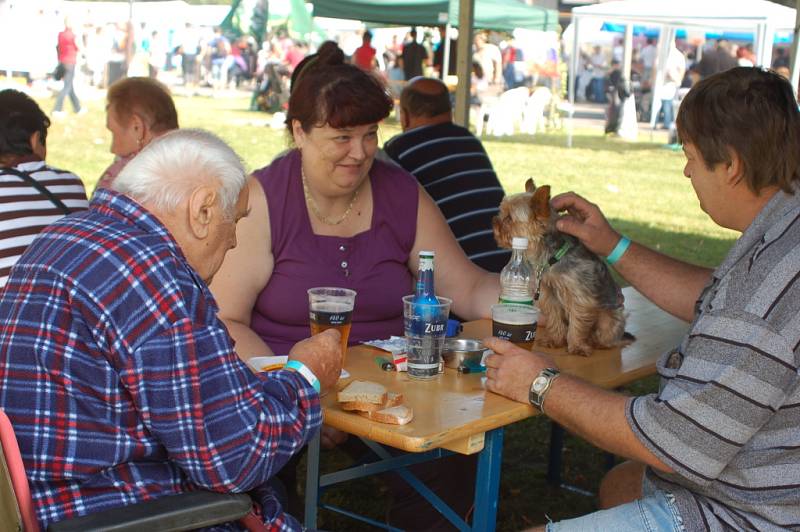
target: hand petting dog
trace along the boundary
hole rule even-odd
[[[553,197],[550,202],[551,207],[557,212],[567,212],[556,221],[557,230],[575,237],[592,252],[602,256],[608,256],[621,238],[620,234],[613,229],[597,205],[590,202],[573,192],[566,192]]]

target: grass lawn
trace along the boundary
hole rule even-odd
[[[651,142],[630,143],[604,138],[601,131],[576,130],[572,148],[567,148],[564,132],[483,141],[507,193],[522,191],[526,179],[532,176],[538,185],[551,184],[554,194],[572,189],[600,205],[614,225],[634,240],[694,263],[711,266],[719,263],[737,236],[733,232],[719,228],[701,211],[689,181],[682,176],[683,154]],[[544,481],[550,425],[544,418],[533,418],[506,428],[498,519],[498,530],[515,530],[545,522],[547,516],[555,520],[580,515],[594,510],[594,499],[548,486]],[[251,170],[265,165],[287,145],[285,133],[267,127],[270,115],[247,111],[249,98],[214,99],[176,97],[181,127],[201,127],[216,132],[236,149]],[[54,121],[48,136],[48,162],[74,172],[82,177],[90,192],[103,170],[111,161],[109,132],[104,128],[103,100],[88,101],[88,113],[81,116],[69,115],[62,121]],[[568,437],[564,453],[564,481],[594,492],[604,471],[605,457],[601,452],[580,440]],[[370,480],[326,494],[326,501],[368,512],[373,518],[382,519],[386,493],[379,481]],[[322,511],[319,526],[331,530],[365,530],[365,525]],[[656,381],[650,377],[631,387],[631,393],[646,393],[655,389]],[[391,118],[382,129],[383,141],[400,131],[397,123]],[[335,450],[327,454],[329,464],[342,464],[345,458]],[[53,107],[53,99],[39,101],[48,113]]]

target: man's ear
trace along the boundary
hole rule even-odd
[[[218,197],[216,188],[208,185],[204,185],[195,189],[190,196],[188,204],[188,226],[195,238],[200,239],[205,239],[208,235],[210,231],[210,225],[214,220],[215,216],[214,212],[216,207]]]
[[[400,109],[400,121],[402,130],[405,131],[409,126],[409,119],[408,114],[405,109],[402,106]]]
[[[30,135],[29,141],[32,152],[34,154],[42,160],[44,161],[46,158],[46,147],[42,139],[40,131],[36,131]]]
[[[738,154],[735,150],[729,148],[728,150],[730,158],[730,162],[722,164],[726,164],[726,179],[729,185],[735,185],[742,181],[744,168],[742,161]]]

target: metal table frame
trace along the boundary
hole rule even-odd
[[[408,470],[407,466],[439,459],[455,453],[441,448],[421,453],[404,453],[395,457],[382,445],[367,439],[361,439],[378,458],[378,461],[319,476],[320,451],[320,433],[308,443],[308,455],[306,485],[305,526],[311,529],[316,528],[318,507],[333,511],[383,529],[395,531],[399,529],[344,509],[319,502],[322,493],[326,488],[348,481],[390,471],[397,473],[460,531],[484,531],[491,532],[495,530],[503,443],[503,427],[485,433],[484,448],[479,452],[476,479],[472,523],[468,524],[455,513],[446,503]]]

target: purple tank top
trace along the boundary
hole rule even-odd
[[[300,175],[300,152],[294,150],[254,173],[266,193],[269,208],[274,266],[270,280],[257,299],[251,318],[251,328],[278,354],[286,354],[296,342],[310,336],[307,289],[319,286],[336,286],[357,290],[349,345],[363,341],[403,334],[402,297],[413,292],[413,277],[407,266],[416,235],[416,224],[419,192],[416,180],[403,169],[375,160],[370,173],[373,201],[373,213],[370,229],[349,238],[317,235],[313,233],[304,197]]]

